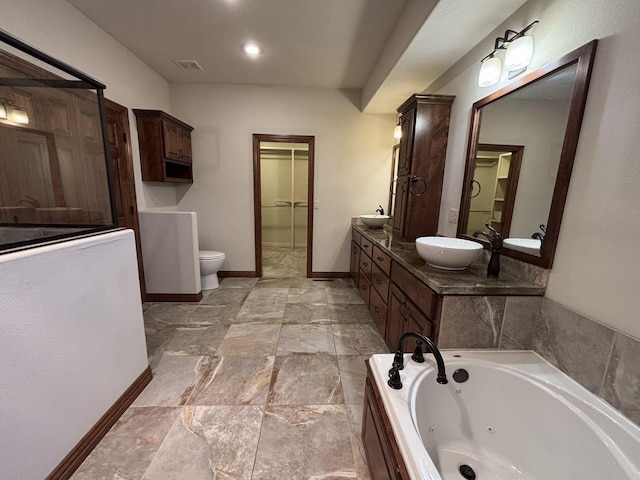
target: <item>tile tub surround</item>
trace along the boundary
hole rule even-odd
[[[287,479],[296,480],[310,478],[369,479],[360,436],[366,369],[364,361],[372,354],[388,351],[351,280],[318,281],[297,277],[286,279],[253,279],[223,278],[219,289],[212,292],[198,304],[156,303],[144,305],[148,351],[155,378],[74,475],[74,479],[119,478],[134,479]]]
[[[609,403],[640,426],[640,340],[628,336],[572,311],[548,299],[544,299],[536,319],[530,347],[586,388]]]

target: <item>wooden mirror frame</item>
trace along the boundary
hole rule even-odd
[[[457,237],[480,241],[466,234],[470,207],[471,185],[474,173],[481,122],[481,108],[573,64],[577,65],[576,76],[558,169],[547,225],[547,230],[542,244],[540,256],[529,254],[506,247],[502,250],[504,255],[549,269],[552,267],[559,232],[582,122],[597,44],[597,40],[594,40],[525,76],[521,79],[507,86],[474,103],[472,107],[471,122],[460,208],[460,219],[457,230]],[[482,242],[488,249],[488,242]]]

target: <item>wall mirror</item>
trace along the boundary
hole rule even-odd
[[[466,165],[457,236],[470,239],[475,231],[487,230],[485,223],[500,232],[504,239],[504,254],[546,268],[552,266],[580,130],[597,42],[595,40],[524,77],[516,82],[480,100],[473,105]]]

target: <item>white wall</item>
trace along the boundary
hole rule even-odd
[[[71,5],[63,0],[0,0],[0,28],[59,60],[67,63],[106,84],[105,97],[129,108],[156,109],[170,112],[169,83]],[[132,130],[131,139],[138,205],[139,209],[176,204],[176,187],[142,183],[135,118],[130,109],[129,118]]]
[[[353,103],[359,99],[355,92],[328,89],[315,89],[193,84],[171,84],[172,110],[175,116],[196,128],[193,133],[194,185],[179,188],[179,210],[197,212],[200,248],[225,252],[227,257],[223,270],[250,271],[255,269],[254,236],[252,134],[315,135],[315,198],[320,204],[314,211],[313,271],[318,272],[347,272],[349,268],[350,218],[363,213],[374,213],[379,204],[387,205],[395,115],[363,115]]]
[[[454,237],[456,225],[448,223],[448,208],[459,206],[467,144],[471,104],[507,84],[506,79],[494,87],[479,88],[476,82],[481,60],[493,47],[493,40],[507,29],[520,29],[534,20],[540,21],[533,31],[534,51],[532,70],[561,56],[594,39],[599,41],[589,95],[553,268],[550,273],[546,296],[557,303],[636,338],[640,338],[640,279],[634,267],[640,264],[640,216],[637,209],[640,204],[640,147],[638,97],[640,90],[640,63],[638,59],[640,4],[637,0],[531,0],[429,88],[429,92],[458,95],[453,107],[439,232]]]
[[[10,479],[33,479],[46,477],[147,367],[147,360],[133,231],[125,230],[0,256],[0,410],[0,477]]]
[[[144,260],[144,267],[146,292],[150,294],[198,294],[201,290],[201,282],[199,264],[196,213],[171,211],[174,208],[139,211],[140,236],[142,253]]]

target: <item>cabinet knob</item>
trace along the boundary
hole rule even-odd
[[[379,307],[375,306],[373,309],[375,313],[380,313],[380,311]]]
[[[368,262],[363,262],[363,266],[366,267],[370,266],[369,265]]]
[[[375,257],[377,258],[377,260],[381,262],[384,261],[384,257],[379,256]]]
[[[376,277],[375,282],[377,285],[382,285],[382,281],[378,278],[377,279]]]

